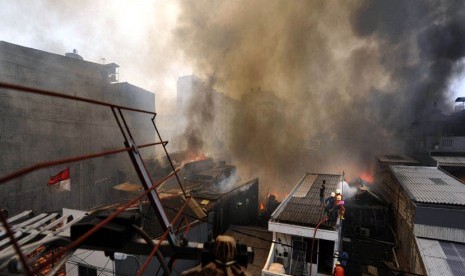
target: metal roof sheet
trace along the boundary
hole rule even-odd
[[[428,225],[420,224],[414,224],[414,233],[416,237],[421,238],[438,239],[446,241],[455,242],[465,243],[465,229],[446,227]]]
[[[446,259],[447,257],[440,244],[439,241],[426,239],[416,238],[417,244],[428,276],[429,275],[442,275],[444,276],[453,275],[451,269],[450,269]]]
[[[465,157],[453,156],[431,156],[433,159],[441,165],[447,164],[448,165],[465,165]]]
[[[416,238],[417,244],[428,275],[440,275],[444,276],[453,275],[465,275],[465,244],[426,239]]]
[[[320,201],[319,195],[319,191],[323,181],[326,180],[325,198],[329,195],[329,193],[339,188],[340,189],[342,179],[341,175],[323,174],[311,174],[307,173],[301,181],[281,204],[273,215],[272,219],[279,222],[308,226],[313,227],[319,223],[323,217],[324,208]],[[333,228],[334,224],[325,223],[321,228]]]
[[[417,202],[422,203],[448,204],[457,205],[465,205],[465,184],[434,167],[404,166],[391,166],[391,170],[409,195],[411,199]]]

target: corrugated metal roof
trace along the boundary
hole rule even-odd
[[[439,163],[439,165],[465,165],[465,157],[453,156],[431,156],[435,161]]]
[[[320,222],[323,217],[324,208],[319,199],[319,191],[323,181],[326,180],[325,196],[327,196],[333,191],[340,187],[341,179],[342,181],[341,175],[321,174],[307,174],[282,203],[274,214],[272,219],[278,222],[294,224],[314,227]],[[324,228],[332,228],[335,226],[326,223],[320,227]]]
[[[465,243],[465,229],[462,229],[446,227],[435,226],[419,224],[414,224],[414,233],[416,237],[423,238],[438,239],[455,242],[460,242]]]
[[[465,205],[465,184],[434,167],[404,166],[390,166],[391,169],[395,176],[410,196],[412,200],[421,203],[452,204],[453,205]]]
[[[440,244],[439,241],[426,239],[416,238],[417,244],[428,276],[429,275],[439,275],[446,276],[453,275],[451,270],[447,262],[447,257]]]
[[[416,241],[428,275],[440,275],[444,276],[453,275],[465,275],[465,244],[426,239],[416,238]]]

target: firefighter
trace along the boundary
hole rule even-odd
[[[328,197],[325,201],[325,215],[329,215],[327,214],[334,208],[335,204],[335,197],[337,195],[333,192],[331,192],[330,197]]]
[[[345,213],[344,200],[343,202],[342,197],[339,193],[339,195],[336,195],[335,205],[335,209],[339,214],[343,220],[345,219],[344,215]]]
[[[323,182],[320,188],[320,201],[323,205],[324,201],[325,189],[326,180],[323,180]]]
[[[338,262],[337,260],[336,265],[334,269],[333,276],[344,276],[344,269],[339,261]]]

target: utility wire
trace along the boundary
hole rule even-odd
[[[103,267],[103,268],[97,276],[99,276],[103,273],[107,266],[110,260],[110,258],[108,258],[108,259],[104,266]]]

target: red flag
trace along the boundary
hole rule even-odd
[[[70,191],[70,170],[68,166],[67,168],[55,175],[50,178],[48,182],[48,186],[53,186],[57,184],[59,184],[60,190],[65,190]]]

